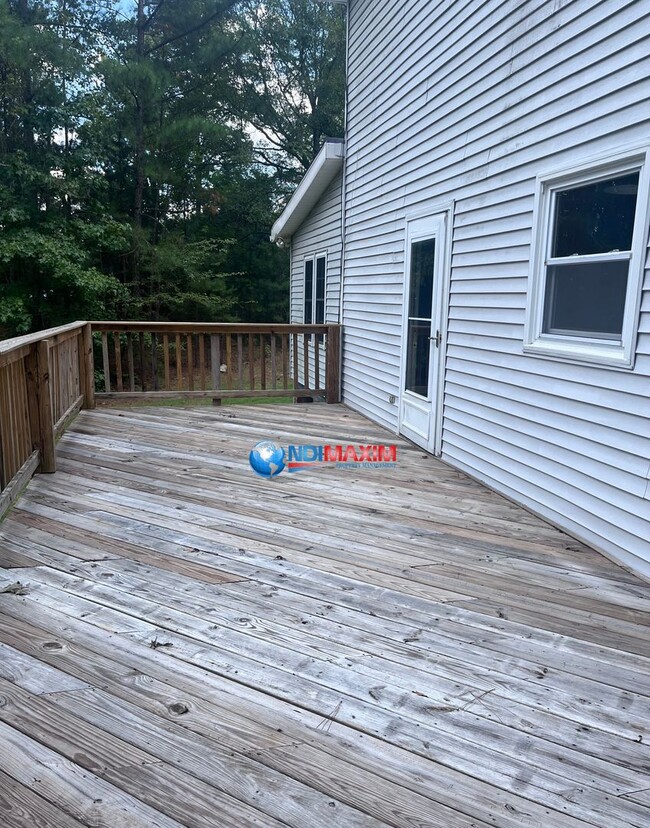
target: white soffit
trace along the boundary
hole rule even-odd
[[[307,217],[336,175],[342,167],[344,156],[344,142],[340,139],[328,139],[310,166],[281,215],[273,225],[270,238],[273,243],[279,239],[289,240]]]

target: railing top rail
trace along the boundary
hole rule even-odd
[[[16,350],[33,344],[42,340],[54,338],[62,334],[65,334],[84,327],[87,323],[83,321],[77,321],[69,324],[48,329],[29,334],[0,341],[0,356],[10,353]]]
[[[325,324],[317,325],[300,323],[296,324],[250,323],[203,323],[167,322],[105,321],[92,321],[91,325],[94,332],[151,332],[174,333],[221,333],[230,334],[245,333],[290,334],[294,333],[319,334],[326,334],[329,327],[340,327]]]

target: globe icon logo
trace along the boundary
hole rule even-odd
[[[268,439],[257,443],[250,452],[249,457],[249,461],[252,468],[257,474],[266,478],[272,478],[280,474],[285,467],[284,459],[285,455],[284,449]]]

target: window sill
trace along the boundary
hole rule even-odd
[[[537,356],[551,358],[575,364],[589,364],[609,368],[615,368],[629,370],[633,368],[633,355],[627,352],[623,346],[619,344],[596,343],[539,338],[533,342],[524,345],[524,353]]]

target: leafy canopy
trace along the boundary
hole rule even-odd
[[[340,8],[310,0],[270,0],[264,3],[227,0],[0,0],[0,335],[11,335],[80,318],[114,318],[281,321],[287,318],[287,253],[269,244],[269,229],[282,203],[327,136],[343,134],[345,22]]]

